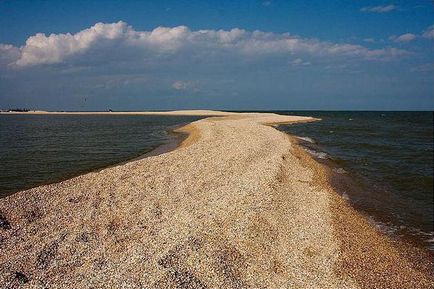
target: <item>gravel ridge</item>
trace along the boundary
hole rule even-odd
[[[295,140],[274,128],[273,124],[312,121],[316,120],[308,117],[286,116],[269,113],[214,113],[206,111],[207,115],[220,115],[199,120],[177,129],[189,135],[176,150],[82,175],[62,182],[34,188],[17,193],[0,200],[0,288],[380,288],[384,285],[409,284],[415,288],[433,288],[432,277],[419,271],[402,257],[380,236],[372,242],[369,238],[362,238],[362,249],[356,247],[355,254],[359,257],[363,249],[382,244],[382,250],[389,250],[393,260],[399,260],[396,270],[402,280],[394,283],[386,278],[363,277],[354,268],[374,256],[369,253],[352,263],[347,260],[352,258],[344,237],[342,230],[362,235],[347,226],[357,222],[367,235],[377,234],[373,228],[364,228],[363,218],[342,202],[327,182],[324,170],[298,148]],[[340,213],[345,212],[346,220],[339,220]]]

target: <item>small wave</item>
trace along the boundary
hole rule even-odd
[[[412,228],[409,230],[413,233],[412,234],[426,237],[428,240],[432,240],[433,243],[434,241],[434,231],[428,232],[426,232],[420,229],[416,228]]]
[[[376,220],[373,216],[369,216],[368,218],[371,224],[375,226],[379,231],[390,236],[396,236],[397,233],[400,234],[404,231],[403,230],[409,233],[413,236],[419,236],[422,241],[427,244],[426,248],[431,251],[434,251],[434,231],[426,232],[416,228],[408,227],[404,225],[395,225],[390,222],[383,222]],[[342,195],[343,199],[345,197]]]
[[[315,142],[312,138],[308,137],[297,137],[297,138],[310,143],[315,143]]]
[[[368,218],[371,224],[373,225],[381,232],[388,235],[394,235],[395,232],[398,231],[398,227],[391,224],[392,223],[387,223],[376,220],[371,216],[368,217]]]
[[[342,168],[334,168],[333,171],[339,174],[344,174],[348,172]]]
[[[322,159],[326,159],[328,158],[328,154],[324,152],[311,150],[311,149],[304,148],[304,150],[315,157]]]
[[[430,251],[434,251],[434,232],[429,232],[431,233],[426,233],[424,234],[425,238],[424,241],[427,245],[427,246]]]
[[[347,192],[343,192],[341,196],[342,196],[343,199],[347,201],[350,200],[349,196],[345,193]]]

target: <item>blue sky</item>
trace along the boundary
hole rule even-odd
[[[53,110],[127,110],[201,108],[222,109],[339,109],[434,110],[434,9],[432,1],[272,1],[0,1],[0,108],[19,107]]]

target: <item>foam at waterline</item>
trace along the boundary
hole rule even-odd
[[[350,199],[347,193],[345,192],[343,192],[341,196],[343,199],[349,201],[347,200],[351,200]]]
[[[342,168],[333,168],[333,171],[339,174],[344,174],[348,172],[344,169]]]
[[[326,159],[328,158],[328,154],[324,152],[312,150],[307,148],[303,148],[304,150],[315,157],[322,159]]]
[[[315,142],[312,138],[308,137],[301,137],[297,136],[297,138],[310,143],[315,143]]]
[[[390,222],[385,222],[377,220],[374,216],[368,214],[368,221],[378,229],[379,231],[392,237],[396,237],[402,234],[404,230],[408,232],[414,236],[422,236],[423,242],[427,243],[427,249],[434,252],[434,231],[425,232],[417,228],[405,226],[406,225],[397,225]]]

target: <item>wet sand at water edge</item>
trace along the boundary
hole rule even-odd
[[[154,156],[136,160],[83,175],[61,182],[19,192],[0,200],[0,285],[4,288],[434,288],[434,278],[429,257],[421,250],[394,242],[380,233],[361,215],[350,207],[330,185],[327,168],[315,161],[300,148],[294,138],[275,129],[272,124],[313,121],[310,117],[285,116],[269,113],[230,113],[206,111],[185,111],[184,115],[203,115],[210,116],[177,129],[189,135],[176,150]],[[182,115],[182,111],[160,113]]]

